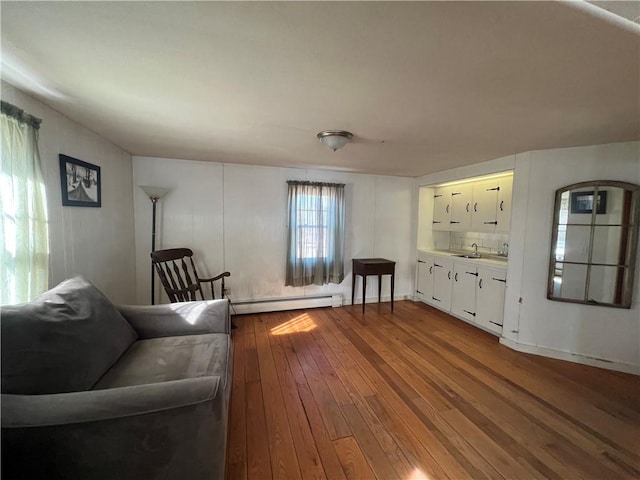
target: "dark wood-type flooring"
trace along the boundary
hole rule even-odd
[[[640,377],[515,352],[499,344],[497,338],[423,304],[401,300],[392,315],[388,303],[367,305],[363,315],[360,306],[294,311],[233,317],[238,326],[234,333],[234,373],[231,404],[227,478],[231,479],[352,479],[409,480],[451,478],[560,479],[591,479],[640,478]]]

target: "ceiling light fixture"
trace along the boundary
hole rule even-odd
[[[341,130],[325,130],[327,131],[322,131],[317,134],[317,138],[324,144],[334,152],[349,143],[353,136],[353,134],[349,132]]]

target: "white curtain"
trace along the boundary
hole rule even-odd
[[[0,198],[0,304],[5,305],[25,302],[31,300],[48,288],[48,224],[44,181],[41,169],[37,140],[40,120],[5,102],[2,102],[1,120]]]
[[[343,184],[334,184],[288,181],[288,240],[285,284],[290,286],[319,285],[330,283],[342,283],[344,276],[345,193]]]

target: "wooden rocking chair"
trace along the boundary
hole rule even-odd
[[[152,263],[171,302],[197,301],[196,292],[200,294],[200,300],[205,300],[202,284],[210,284],[211,299],[216,299],[216,290],[214,286],[216,282],[220,283],[218,290],[220,299],[225,297],[225,277],[230,277],[230,272],[226,271],[214,277],[203,279],[199,277],[193,259],[193,250],[186,248],[176,248],[172,249],[158,250],[151,253]]]

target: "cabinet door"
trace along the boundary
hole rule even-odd
[[[433,267],[434,261],[433,257],[423,256],[419,255],[417,271],[417,285],[416,292],[419,299],[429,302],[431,302],[431,298],[433,294]]]
[[[497,218],[496,232],[509,232],[510,226],[511,209],[512,201],[512,191],[513,177],[500,178],[499,184],[500,188],[498,195]]]
[[[476,322],[486,328],[498,333],[502,333],[502,328],[504,313],[504,306],[506,283],[506,270],[493,269],[484,267],[478,267],[478,287],[476,291]]]
[[[449,222],[450,218],[450,188],[436,188],[434,194],[433,230],[450,230]]]
[[[453,231],[469,231],[471,223],[472,197],[472,186],[468,184],[452,187],[450,195],[451,200],[450,215],[450,229]]]
[[[450,311],[451,305],[451,297],[453,274],[453,262],[454,261],[438,257],[434,257],[433,280],[433,289],[432,298],[433,304],[446,311]]]
[[[473,185],[473,206],[471,220],[471,230],[477,232],[494,232],[497,224],[497,204],[500,186],[497,179],[492,181],[485,181],[479,182]]]
[[[465,262],[454,262],[453,276],[452,295],[451,312],[465,319],[475,322],[476,313],[476,297],[477,271],[476,266]]]

